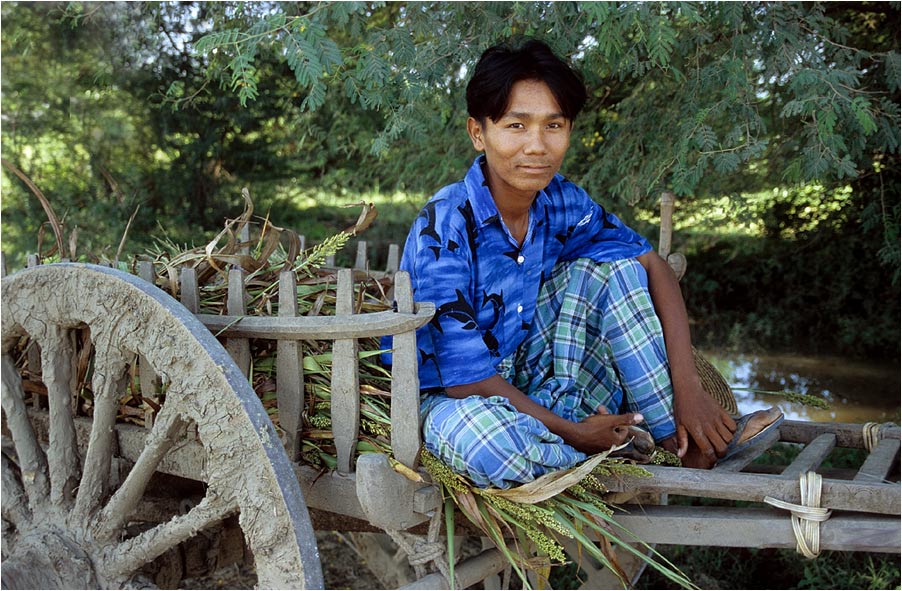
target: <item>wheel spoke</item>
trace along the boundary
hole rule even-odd
[[[139,503],[150,479],[160,462],[173,445],[185,424],[176,411],[174,401],[168,401],[161,410],[148,437],[146,445],[122,485],[113,495],[100,515],[95,533],[98,540],[108,541],[116,536]]]
[[[11,434],[16,451],[23,484],[32,508],[45,504],[49,497],[50,484],[47,476],[48,472],[46,456],[40,446],[28,416],[24,399],[25,395],[20,375],[9,355],[2,355],[2,406],[6,416],[7,425]]]
[[[73,351],[70,338],[70,332],[56,326],[48,326],[45,339],[41,344],[42,377],[48,391],[49,411],[49,441],[48,456],[51,487],[51,501],[56,505],[67,508],[71,507],[74,491],[80,476],[80,462],[72,406],[73,393],[71,388]]]
[[[116,580],[128,577],[144,565],[170,549],[183,542],[205,528],[216,524],[237,511],[237,506],[219,497],[213,497],[209,491],[204,499],[184,515],[175,516],[168,521],[110,548],[106,553],[102,568],[109,577]]]
[[[25,523],[31,520],[31,512],[27,505],[27,500],[23,487],[13,463],[4,453],[2,457],[2,517],[17,527],[21,527]]]
[[[118,406],[118,398],[127,383],[127,362],[122,352],[111,346],[105,346],[95,343],[96,351],[94,373],[92,383],[94,395],[93,420],[87,451],[85,457],[83,474],[78,490],[73,514],[73,518],[85,524],[90,515],[99,505],[106,496],[109,488],[111,467],[114,449],[115,423]]]

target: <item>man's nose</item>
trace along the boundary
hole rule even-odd
[[[530,154],[544,154],[547,150],[547,139],[542,129],[538,129],[536,130],[532,130],[528,135],[526,143],[524,147],[524,152]]]

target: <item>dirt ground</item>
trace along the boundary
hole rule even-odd
[[[326,589],[381,589],[382,585],[356,553],[343,539],[342,535],[335,532],[319,531],[316,533],[318,549],[320,553],[324,579]],[[179,589],[253,589],[257,579],[250,570],[235,564],[204,577],[183,580]]]

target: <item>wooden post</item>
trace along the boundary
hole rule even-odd
[[[181,288],[180,291],[180,303],[187,308],[191,313],[195,315],[199,313],[199,296],[196,269],[189,267],[182,267],[180,275]]]
[[[300,340],[277,340],[276,375],[276,384],[279,424],[286,437],[285,445],[287,454],[290,460],[295,461],[299,459],[300,451],[302,420],[305,400],[303,362],[303,352]],[[279,317],[297,317],[298,304],[296,276],[292,270],[280,272],[279,281]]]
[[[227,314],[234,316],[246,316],[245,270],[238,268],[231,268],[228,275],[228,287]],[[245,377],[249,376],[251,364],[251,358],[249,340],[245,338],[226,338],[225,347]]]
[[[331,385],[332,392],[331,409],[332,425],[337,457],[337,468],[340,473],[349,474],[353,472],[354,465],[353,460],[359,429],[359,380],[357,346],[357,339],[336,339],[333,345],[332,376]],[[353,313],[354,295],[353,273],[351,269],[339,269],[336,297],[336,317],[343,316],[350,322]]]
[[[667,259],[672,247],[673,221],[673,212],[675,200],[675,196],[672,192],[666,191],[661,194],[660,207],[660,239],[658,252],[662,258]]]
[[[396,244],[390,244],[388,250],[388,254],[386,268],[386,273],[390,274],[398,271],[399,267],[400,253],[400,247]]]
[[[354,269],[366,271],[368,267],[367,245],[366,241],[360,240],[357,245],[356,257],[354,267]]]
[[[417,370],[418,364],[415,330],[393,335],[391,399],[392,449],[395,458],[409,468],[415,468],[421,443],[420,436],[420,406],[419,383]],[[413,291],[409,274],[405,272],[397,272],[394,277],[395,297],[399,313],[414,313]]]

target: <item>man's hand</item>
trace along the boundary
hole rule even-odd
[[[736,428],[735,422],[718,403],[699,386],[674,393],[674,410],[677,427],[677,441],[685,466],[705,468],[712,467],[719,457],[723,456]]]
[[[611,415],[602,405],[595,414],[589,416],[579,423],[573,423],[567,434],[563,436],[566,442],[581,452],[588,454],[593,454],[609,450],[613,446],[623,444],[629,438],[629,427],[643,422],[644,418],[641,414],[632,413],[617,415]]]

